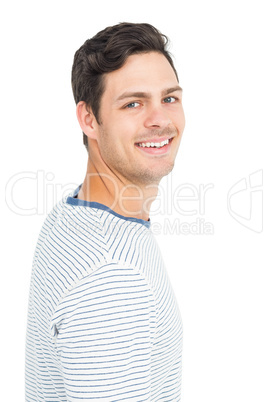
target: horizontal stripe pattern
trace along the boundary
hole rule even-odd
[[[48,216],[41,230],[34,255],[29,302],[26,347],[26,401],[44,402],[105,401],[147,401],[180,402],[181,389],[182,325],[179,310],[157,245],[146,221],[124,218],[98,203],[81,202],[76,197],[79,189],[58,203]]]

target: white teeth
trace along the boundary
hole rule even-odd
[[[148,143],[150,142],[144,143],[139,143],[138,145],[141,147],[145,147],[149,148],[150,147],[154,147],[158,148],[163,147],[163,146],[168,144],[170,140],[168,139],[164,141],[163,141],[160,143],[152,143],[154,142]]]

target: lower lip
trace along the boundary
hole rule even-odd
[[[168,144],[164,145],[164,146],[159,148],[155,147],[142,147],[138,145],[135,145],[138,149],[147,154],[156,155],[160,155],[164,154],[168,152],[171,146],[171,141],[172,143],[173,137],[169,142]]]

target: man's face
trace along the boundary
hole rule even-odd
[[[181,100],[182,94],[175,73],[166,58],[161,53],[151,52],[149,53],[133,55],[129,57],[123,67],[105,76],[105,90],[101,100],[100,109],[100,117],[101,123],[97,128],[97,143],[102,160],[123,183],[141,186],[152,184],[158,184],[162,177],[166,175],[172,170],[185,124],[184,114]]]

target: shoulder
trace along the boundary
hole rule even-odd
[[[143,325],[151,327],[155,321],[156,313],[156,309],[154,295],[150,285],[144,276],[133,266],[112,262],[99,267],[90,274],[78,281],[75,286],[64,294],[57,306],[53,314],[51,321],[51,329],[53,335],[64,332],[69,327],[70,323],[78,328],[81,324],[91,329],[95,322],[99,326],[111,329],[111,325],[117,326],[127,322],[132,325]]]

